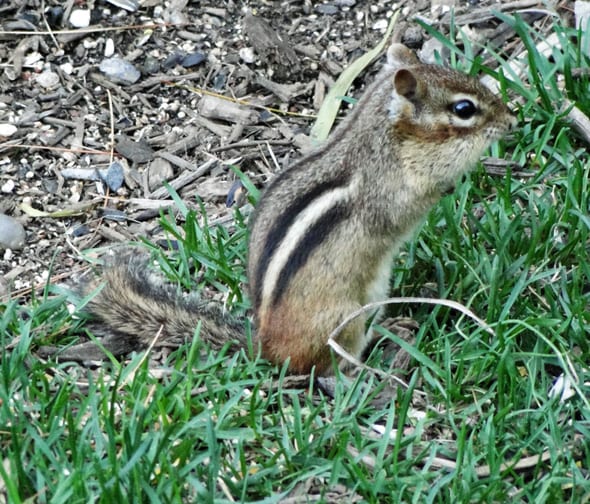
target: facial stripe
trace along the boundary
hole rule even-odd
[[[285,237],[294,222],[305,209],[309,205],[315,200],[330,191],[344,186],[348,183],[349,179],[348,175],[343,175],[331,180],[318,184],[294,200],[282,213],[276,220],[276,222],[267,235],[266,240],[262,248],[262,252],[257,264],[254,276],[256,288],[253,294],[255,306],[260,305],[265,274],[271,260],[275,254],[275,252]]]
[[[330,219],[339,218],[344,214],[345,201],[351,190],[350,186],[335,188],[320,195],[307,204],[300,212],[289,219],[289,224],[283,233],[283,239],[274,243],[275,251],[269,258],[267,268],[259,272],[257,287],[262,291],[259,300],[259,305],[267,304],[271,301],[276,302],[277,297],[274,293],[280,279],[283,284],[279,287],[283,293],[288,283],[307,260],[311,251],[305,252],[310,245],[314,248],[327,238],[331,230]],[[323,232],[324,236],[316,235],[319,231]],[[289,261],[294,261],[294,265],[288,265]]]

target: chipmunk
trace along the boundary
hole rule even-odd
[[[329,335],[346,316],[368,303],[386,298],[394,255],[440,197],[453,188],[457,179],[472,167],[489,145],[517,123],[514,116],[499,98],[473,78],[445,67],[422,64],[404,45],[394,44],[389,50],[385,67],[328,141],[282,172],[269,184],[259,202],[250,229],[247,271],[254,318],[254,341],[260,345],[262,356],[277,365],[288,360],[290,372],[330,374],[332,358],[327,342]],[[217,348],[232,340],[235,349],[246,346],[245,321],[228,317],[218,306],[178,295],[174,288],[148,270],[146,258],[121,256],[103,271],[102,288],[85,308],[94,319],[92,327],[96,336],[103,336],[102,344],[115,355],[146,347],[161,329],[161,341],[180,343],[191,337],[200,321],[200,338]],[[353,355],[360,355],[367,342],[366,317],[360,316],[350,323],[339,336],[338,342]],[[103,352],[91,341],[65,350],[63,358],[104,358]],[[88,294],[97,286],[91,283],[83,293]]]

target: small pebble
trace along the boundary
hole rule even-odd
[[[165,12],[164,18],[172,25],[183,25],[191,23],[191,21],[188,16],[184,13],[175,9],[183,8],[181,2],[173,6],[174,2],[170,2],[171,6],[174,10]]]
[[[122,116],[117,120],[116,125],[118,129],[123,129],[131,127],[133,125],[133,121],[127,116]]]
[[[84,236],[90,233],[91,232],[91,228],[84,224],[75,227],[72,232],[72,235],[74,238]]]
[[[36,76],[36,82],[42,87],[46,89],[53,89],[59,86],[60,80],[58,74],[49,70],[46,70]]]
[[[145,140],[135,141],[123,135],[122,135],[117,138],[117,142],[115,146],[115,150],[124,157],[135,163],[144,163],[150,161],[154,158],[154,152]]]
[[[156,74],[160,69],[160,62],[155,58],[151,56],[146,56],[145,60],[143,64],[143,68],[144,73],[149,74]]]
[[[201,52],[194,52],[184,57],[181,61],[181,65],[185,68],[189,68],[198,65],[206,60],[206,55]]]
[[[174,171],[171,164],[167,160],[157,157],[150,164],[148,168],[148,181],[149,189],[152,191],[162,186],[163,182],[171,179],[174,175]]]
[[[124,178],[124,172],[123,168],[121,164],[115,161],[109,167],[104,175],[101,172],[101,177],[106,184],[110,190],[115,192],[119,190],[123,184]]]
[[[383,31],[387,29],[388,23],[389,22],[385,19],[380,19],[373,24],[372,29],[375,30]]]
[[[14,181],[9,179],[0,187],[0,191],[3,193],[9,194],[13,192],[15,185]]]
[[[121,58],[115,57],[105,59],[100,63],[99,70],[105,74],[110,80],[123,84],[133,84],[138,81],[142,74],[129,62]]]
[[[114,55],[115,49],[114,42],[112,38],[107,38],[105,42],[104,53],[105,58],[109,58]]]
[[[70,62],[66,62],[62,64],[59,67],[64,73],[68,75],[72,75],[74,71],[74,67],[73,66]]]
[[[216,75],[213,79],[213,88],[216,90],[220,91],[224,89],[226,84],[227,78],[226,74],[222,71]]]
[[[443,50],[444,50],[443,44],[438,40],[434,38],[431,38],[424,43],[419,53],[421,61],[428,63],[435,63],[436,59],[435,57],[436,53],[440,54],[444,54]]]
[[[340,9],[336,6],[331,4],[320,4],[316,6],[315,10],[321,14],[328,15],[333,15],[338,13]]]
[[[0,214],[0,249],[18,249],[22,248],[25,242],[26,235],[23,226],[15,219],[4,214]]]
[[[0,123],[0,137],[9,137],[16,133],[18,129],[14,124],[6,123]]]
[[[411,26],[407,28],[402,37],[402,43],[408,47],[415,49],[419,48],[422,45],[423,37],[422,29],[418,26]]]
[[[267,110],[261,110],[259,116],[259,121],[263,122],[268,121],[269,121],[276,118],[276,115]]]
[[[250,64],[254,63],[255,59],[255,56],[253,48],[249,47],[244,47],[239,50],[239,55],[242,60],[245,64]]]
[[[64,11],[62,6],[54,6],[56,7],[51,7],[46,10],[45,15],[50,27],[55,28],[61,26]]]
[[[85,38],[82,43],[82,46],[86,49],[94,49],[98,46],[99,42],[98,39],[91,39]],[[78,55],[80,56],[84,53],[80,53]]]
[[[74,9],[71,13],[69,20],[70,24],[74,27],[79,28],[84,28],[89,26],[91,17],[91,11],[87,9]]]
[[[161,65],[164,70],[173,68],[182,61],[185,56],[183,53],[179,52],[174,52],[165,58],[165,59],[161,64]]]
[[[234,205],[239,208],[245,203],[247,195],[247,191],[240,180],[235,180],[227,194],[226,201],[226,207],[230,208]]]
[[[38,63],[43,64],[44,60],[43,56],[40,52],[35,51],[26,55],[25,60],[24,58],[23,66],[28,67],[36,67]]]

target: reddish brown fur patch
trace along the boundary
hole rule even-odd
[[[309,374],[315,366],[315,372],[320,375],[326,375],[331,374],[332,364],[332,355],[328,342],[329,335],[337,326],[341,320],[337,315],[341,309],[337,307],[331,309],[336,316],[329,322],[334,327],[320,327],[317,323],[317,318],[312,324],[313,315],[307,307],[288,307],[284,304],[280,304],[258,321],[257,332],[262,351],[262,356],[272,362],[279,365],[290,359],[289,370],[294,373]],[[363,338],[364,321],[362,317],[355,320],[341,333],[337,339],[340,344],[353,353],[357,348],[347,348]],[[322,311],[330,310],[330,306],[323,306]]]
[[[257,329],[263,357],[278,366],[290,358],[289,368],[291,372],[302,374],[309,374],[315,364],[317,372],[322,373],[329,368],[330,361],[327,347],[324,355],[312,347],[314,340],[313,335],[305,334],[305,328],[283,310],[275,310],[264,319],[260,321]]]
[[[424,141],[422,142],[442,143],[446,141],[450,138],[455,138],[461,136],[466,135],[471,131],[467,128],[461,128],[450,125],[441,125],[434,128],[426,128],[408,121],[401,121],[391,127],[389,135],[395,140],[400,139],[411,139],[417,142]]]

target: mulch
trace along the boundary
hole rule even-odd
[[[160,237],[159,209],[175,207],[163,181],[167,180],[191,209],[203,202],[212,222],[231,223],[232,213],[225,203],[236,177],[230,166],[238,166],[259,188],[310,145],[308,131],[328,89],[344,68],[380,41],[397,4],[383,0],[371,2],[356,0],[265,2],[170,2],[122,0],[75,2],[0,1],[0,125],[10,124],[10,136],[0,137],[0,212],[17,218],[26,228],[26,241],[22,250],[0,250],[0,299],[27,294],[51,281],[61,282],[84,265],[80,251],[145,237],[153,241]],[[455,3],[455,24],[470,36],[507,51],[515,51],[519,43],[512,32],[492,14],[492,9],[521,12],[527,21],[549,24],[551,18],[543,3],[529,0],[499,3],[491,1],[460,2],[415,0],[404,3],[394,38],[428,56],[443,48],[413,21],[416,17],[447,33],[451,18],[448,4]],[[349,95],[357,97],[378,68],[378,64],[357,79]],[[113,58],[130,66],[122,75],[104,71]],[[567,8],[559,12],[569,17]]]

